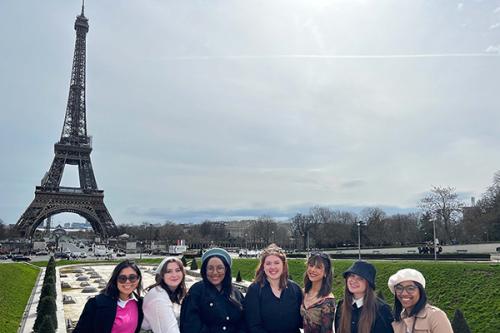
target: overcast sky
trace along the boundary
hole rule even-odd
[[[434,185],[455,187],[464,200],[482,195],[500,166],[500,1],[335,0],[191,1],[89,0],[84,11],[91,27],[87,37],[87,130],[93,138],[92,162],[99,188],[105,191],[105,203],[116,223],[182,221],[267,215],[286,218],[317,204],[337,208],[381,207],[390,212],[415,210],[419,199]],[[79,0],[30,1],[0,0],[0,219],[14,224],[34,198],[34,190],[54,159],[53,145],[60,137],[66,107],[75,39],[74,22],[82,7]],[[77,186],[77,169],[67,165],[62,185]]]

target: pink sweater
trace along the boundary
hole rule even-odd
[[[117,310],[111,333],[135,333],[138,323],[138,306],[136,301],[132,299],[129,299],[123,308],[120,303],[117,306]]]

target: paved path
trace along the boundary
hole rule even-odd
[[[456,254],[458,250],[459,251],[465,251],[468,253],[496,253],[496,248],[500,248],[500,243],[488,243],[484,244],[477,244],[455,245],[448,245],[442,246],[443,250],[442,254],[443,253],[452,253]],[[418,249],[415,245],[414,247],[387,248],[375,248],[365,249],[361,248],[361,253],[368,254],[374,253],[389,254],[399,254],[414,253],[418,253]],[[338,250],[326,251],[329,253],[343,253],[347,254],[358,253],[358,249],[356,248],[354,249],[342,250]]]

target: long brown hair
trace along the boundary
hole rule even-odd
[[[361,312],[358,323],[358,333],[370,333],[371,330],[376,318],[377,305],[375,292],[368,282],[366,282],[367,288],[363,300],[363,305],[361,308]],[[339,329],[338,333],[351,333],[352,304],[353,302],[353,294],[349,291],[346,278],[345,280],[344,297],[343,303],[341,307],[341,313]]]
[[[181,304],[182,301],[187,292],[185,281],[186,272],[184,267],[182,261],[175,257],[171,257],[166,260],[161,268],[160,272],[155,275],[155,279],[156,283],[152,285],[147,288],[148,291],[152,289],[157,286],[159,286],[165,290],[169,296],[170,300],[174,303]],[[169,263],[176,263],[179,267],[181,271],[183,276],[181,282],[173,292],[164,281],[164,278],[163,278],[167,271],[167,267]]]
[[[286,256],[284,252],[280,247],[273,243],[265,249],[262,252],[259,266],[257,267],[254,282],[258,283],[262,288],[267,277],[264,271],[264,263],[266,258],[273,255],[281,259],[283,266],[283,271],[280,277],[279,287],[283,290],[287,287],[288,273],[288,266]]]

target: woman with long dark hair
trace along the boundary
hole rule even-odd
[[[395,296],[394,301],[394,316],[395,320],[392,325],[395,333],[414,333],[418,332],[427,333],[453,333],[451,325],[446,313],[434,306],[428,304],[425,289],[426,282],[424,277],[419,271],[412,269],[402,269],[388,279],[388,287]]]
[[[142,289],[142,278],[141,271],[133,261],[125,260],[117,265],[114,269],[110,278],[105,288],[96,296],[89,299],[86,304],[73,333],[137,333],[140,331],[143,318],[142,305],[142,299],[139,294]]]
[[[200,271],[202,280],[192,285],[183,301],[181,308],[180,323],[180,331],[184,333],[236,333],[244,331],[243,310],[243,296],[241,292],[234,287],[232,283],[231,268],[232,260],[229,254],[226,250],[219,248],[211,248],[202,255],[202,263]]]
[[[144,318],[142,329],[151,330],[155,333],[179,333],[179,322],[181,303],[186,293],[185,276],[185,271],[181,260],[175,257],[166,257],[157,268],[155,277],[156,283],[147,288],[148,292],[144,298],[143,306]]]
[[[284,251],[275,244],[271,244],[262,252],[259,265],[256,271],[254,282],[249,286],[245,299],[245,316],[248,332],[253,333],[298,333],[302,325],[302,318],[300,312],[300,308],[302,301],[302,292],[299,286],[288,278],[288,265]]]
[[[304,298],[300,309],[303,320],[304,333],[329,333],[333,332],[333,323],[336,305],[334,296],[331,291],[333,280],[333,275],[330,257],[326,254],[321,252],[311,254],[307,261],[306,266],[306,271],[304,275]]]
[[[375,281],[376,271],[373,265],[365,261],[355,261],[348,270],[343,273],[345,281],[344,299],[339,302],[335,318],[336,333],[393,333],[392,324],[393,318],[390,307],[381,299],[376,296],[375,291]]]

